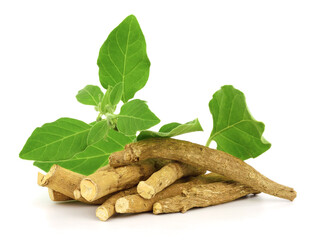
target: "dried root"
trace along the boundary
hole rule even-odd
[[[80,186],[81,194],[83,198],[90,202],[94,201],[102,197],[114,192],[125,189],[130,188],[138,184],[140,180],[148,178],[156,169],[154,161],[147,161],[140,164],[124,166],[124,167],[115,168],[105,171],[99,171],[85,178],[81,181]]]
[[[101,221],[105,221],[109,218],[115,214],[115,204],[117,200],[125,196],[129,195],[134,194],[137,192],[136,187],[134,187],[129,189],[121,191],[113,195],[109,198],[100,206],[96,209],[96,215]]]
[[[198,185],[191,188],[183,191],[182,194],[169,198],[164,199],[156,202],[153,207],[153,213],[156,214],[177,212],[181,212],[183,213],[192,208],[197,207],[205,207],[219,204],[229,202],[247,195],[253,193],[259,193],[250,187],[244,185],[236,182],[216,182],[218,183],[213,183]]]
[[[73,199],[63,194],[52,189],[48,188],[48,192],[49,196],[52,201],[66,201],[73,200]]]
[[[194,176],[199,175],[205,173],[205,171],[183,163],[173,162],[168,164],[159,170],[154,173],[145,181],[140,181],[137,187],[138,194],[145,199],[149,199],[153,197],[158,193],[173,183],[177,180],[185,176]]]
[[[114,167],[134,163],[148,159],[156,158],[157,159],[166,159],[178,161],[208,170],[220,174],[240,183],[245,184],[261,192],[287,199],[292,201],[296,197],[296,193],[293,188],[287,187],[279,184],[267,178],[245,162],[231,155],[221,151],[208,148],[208,147],[185,141],[173,139],[152,138],[126,145],[125,150],[117,153],[113,153],[110,157],[110,165]]]
[[[74,193],[74,189],[75,191],[78,187],[81,181],[85,176],[71,171],[61,167],[57,165],[53,165],[47,174],[45,175],[38,173],[38,180],[37,178],[38,185],[47,187],[52,190],[66,196],[71,199],[75,199],[79,201],[86,203],[95,204],[102,204],[107,198],[98,199],[97,201],[89,202],[82,197],[76,198],[75,198]],[[54,196],[50,195],[52,199]]]
[[[296,197],[296,193],[293,189],[274,182],[264,176],[244,162],[226,153],[188,142],[172,139],[163,139],[153,138],[126,145],[125,150],[110,155],[110,166],[101,168],[89,176],[84,176],[66,169],[54,164],[46,175],[38,173],[38,184],[48,188],[50,198],[54,201],[62,201],[77,200],[85,203],[102,205],[96,209],[96,215],[101,221],[105,221],[116,213],[135,213],[151,211],[155,214],[178,212],[185,212],[191,208],[211,206],[232,201],[247,195],[263,192],[276,196],[292,200]],[[215,172],[203,175],[206,169]]]
[[[139,194],[135,194],[122,197],[117,200],[115,206],[116,212],[121,213],[138,213],[143,212],[152,211],[154,203],[158,201],[163,199],[172,197],[180,194],[184,191],[201,184],[205,184],[215,182],[229,180],[224,177],[213,173],[193,178],[187,182],[176,182],[160,192],[150,199],[142,198]]]

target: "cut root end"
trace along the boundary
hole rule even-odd
[[[46,186],[49,182],[49,180],[54,174],[57,168],[57,165],[56,164],[52,166],[49,171],[46,175],[44,175],[40,173],[38,173],[38,180],[37,178],[38,185],[42,186]]]
[[[129,208],[129,201],[123,197],[123,198],[118,199],[115,204],[115,208],[116,212],[121,213],[127,213],[127,212]]]
[[[75,199],[77,200],[81,198],[81,193],[79,189],[75,189],[73,193]]]
[[[162,209],[162,205],[161,204],[157,202],[157,204],[156,202],[153,206],[153,212],[154,214],[158,214],[163,213]]]
[[[96,212],[96,216],[102,221],[106,221],[109,217],[108,210],[104,207],[100,207],[98,208],[97,208]]]
[[[146,183],[147,182],[142,181],[140,182],[139,183],[137,187],[137,191],[140,196],[146,199],[151,199],[156,193],[154,188]]]
[[[94,201],[97,193],[97,186],[92,180],[85,178],[87,179],[83,179],[80,184],[80,188],[82,197],[86,199],[86,200],[90,202]]]

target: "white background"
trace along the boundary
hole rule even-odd
[[[277,239],[314,238],[314,132],[314,97],[313,82],[315,78],[315,1],[239,1],[71,1],[11,1],[0,2],[0,18],[1,144],[1,217],[3,221],[0,234],[9,238],[30,236],[34,239],[114,239],[187,238],[205,237],[209,239]],[[161,124],[175,121],[186,122],[198,117],[205,131],[180,137],[204,145],[212,128],[212,120],[207,106],[212,94],[225,84],[231,84],[245,93],[250,111],[256,119],[264,122],[266,126],[264,137],[273,144],[270,150],[257,158],[246,161],[268,177],[278,182],[295,188],[299,196],[292,202],[272,197],[265,194],[217,206],[191,210],[184,214],[155,215],[148,213],[113,217],[105,223],[95,218],[95,207],[77,203],[61,204],[51,202],[45,189],[36,185],[37,169],[31,161],[19,160],[18,155],[25,142],[35,128],[62,117],[77,118],[87,122],[95,120],[97,114],[92,107],[81,105],[75,99],[76,92],[88,84],[99,85],[96,61],[100,47],[110,32],[130,13],[137,17],[146,38],[148,55],[152,63],[149,80],[145,88],[136,93],[136,97],[147,101],[151,110],[162,120]]]

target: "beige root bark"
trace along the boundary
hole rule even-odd
[[[81,198],[81,192],[79,187],[78,187],[73,191],[74,199],[76,199],[77,200]]]
[[[82,197],[81,195],[80,184],[73,192],[74,198],[77,200],[81,198]],[[97,171],[98,173],[99,175],[101,171],[103,174],[104,172],[112,170],[113,168],[108,165],[105,166],[100,168],[93,174],[91,175],[94,175]],[[85,200],[84,197],[83,199]]]
[[[48,192],[49,196],[52,201],[66,201],[73,200],[73,199],[65,195],[50,188],[48,188]],[[39,172],[38,173],[37,181],[38,185],[41,185],[41,181],[45,176],[45,175]]]
[[[164,199],[157,202],[153,205],[153,213],[156,214],[166,213],[181,212],[183,213],[192,208],[197,207],[205,207],[224,203],[229,202],[247,195],[253,193],[258,193],[257,191],[245,185],[233,181],[231,182],[221,182],[205,184],[193,187],[187,190],[184,190],[181,194],[174,197]]]
[[[109,198],[100,206],[96,209],[96,215],[101,221],[105,221],[115,214],[116,213],[115,209],[115,205],[116,201],[122,197],[133,194],[135,194],[137,191],[136,187],[134,187],[129,189],[120,191],[120,192],[114,194]]]
[[[124,151],[112,154],[110,157],[110,166],[120,166],[152,158],[176,160],[220,174],[240,183],[245,184],[261,192],[287,199],[292,201],[296,197],[296,193],[293,188],[287,187],[279,184],[267,178],[245,162],[227,153],[189,142],[180,140],[172,139],[151,138],[126,145]]]
[[[49,196],[52,201],[66,201],[73,200],[73,199],[63,194],[52,189],[48,188],[48,192]]]
[[[205,171],[187,164],[182,163],[178,162],[173,162],[168,164],[162,168],[158,171],[154,173],[145,181],[140,181],[137,187],[137,191],[140,196],[146,199],[149,199],[155,196],[159,192],[169,186],[177,180],[185,176],[190,176],[199,175],[205,173]]]
[[[46,175],[40,174],[39,172],[37,181],[39,186],[47,187],[68,197],[72,199],[76,199],[73,193],[75,189],[77,189],[81,181],[85,176],[71,171],[61,167],[57,165],[53,165],[49,171]],[[81,197],[75,200],[77,200],[85,203],[96,204],[101,204],[108,198],[103,198],[96,201],[90,202],[87,201],[83,198]]]
[[[107,171],[101,172],[97,172],[83,179],[80,184],[80,188],[82,197],[91,202],[96,200],[102,197],[114,192],[132,187],[139,183],[139,181],[147,178],[156,170],[155,161],[146,161],[142,163],[135,165],[130,165],[113,169]]]
[[[119,198],[115,204],[115,208],[118,213],[138,213],[143,212],[152,211],[154,203],[160,200],[178,195],[182,193],[182,191],[187,190],[193,187],[201,184],[205,184],[214,182],[227,181],[228,179],[224,177],[214,173],[208,174],[192,178],[190,181],[182,183],[175,183],[171,185],[155,195],[152,199],[145,199],[138,195],[140,194],[135,194]]]

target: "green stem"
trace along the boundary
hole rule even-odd
[[[107,119],[114,119],[118,118],[118,115],[116,114],[110,113],[106,113],[105,115]]]
[[[207,141],[205,145],[207,147],[209,147],[212,140],[213,140],[211,136],[210,136]]]
[[[102,120],[102,115],[104,114],[100,113],[99,113],[96,120],[98,122]]]

